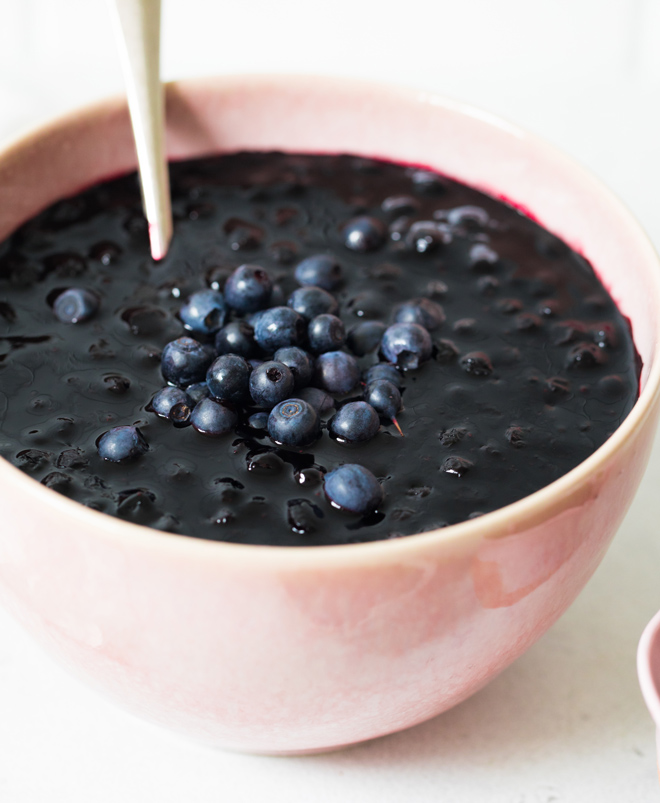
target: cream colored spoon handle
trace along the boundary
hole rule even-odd
[[[169,182],[164,145],[164,93],[160,78],[160,28],[161,0],[109,0],[114,12],[120,47],[121,57],[137,154],[144,210],[149,226],[149,234],[152,257],[157,261],[165,256],[172,236],[172,215]]]

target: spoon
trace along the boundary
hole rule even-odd
[[[160,260],[166,255],[172,235],[172,217],[169,180],[164,149],[164,93],[159,73],[161,0],[111,0],[119,43],[131,119],[137,154],[144,212],[148,222],[151,254],[154,260]]]

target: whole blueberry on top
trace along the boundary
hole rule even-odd
[[[390,362],[394,363],[404,370],[415,369],[423,362],[428,360],[431,356],[432,350],[432,342],[428,331],[417,323],[395,323],[385,330],[381,344],[382,355]]]
[[[53,310],[55,315],[61,322],[73,324],[80,323],[88,320],[95,315],[101,305],[98,297],[95,293],[83,288],[70,288],[58,295],[53,304]]]
[[[217,437],[231,432],[237,421],[238,417],[234,409],[223,401],[206,398],[199,402],[194,409],[191,416],[191,421],[193,428],[202,434],[212,437]]]
[[[195,405],[204,398],[206,398],[211,394],[206,383],[206,382],[199,382],[187,386],[185,391]]]
[[[262,312],[257,319],[254,325],[255,339],[261,348],[268,352],[273,353],[278,349],[290,346],[299,346],[304,342],[307,328],[304,318],[291,308],[281,306],[271,308]]]
[[[392,383],[400,390],[402,386],[402,377],[395,365],[388,363],[377,363],[369,368],[364,375],[364,381],[366,385],[378,380],[386,380]]]
[[[227,311],[223,295],[219,292],[209,289],[205,289],[192,294],[185,305],[179,311],[180,318],[187,330],[207,335],[211,334],[221,328],[225,321]]]
[[[324,254],[318,254],[306,258],[299,263],[295,270],[295,277],[299,284],[304,285],[313,285],[329,291],[336,289],[342,282],[342,268],[332,256]]]
[[[254,356],[257,350],[256,344],[254,340],[254,330],[247,322],[240,320],[231,322],[220,329],[215,336],[215,347],[216,351],[219,355],[229,353],[236,354],[248,359]]]
[[[271,438],[279,444],[301,448],[308,446],[320,436],[320,420],[317,412],[312,405],[301,399],[292,398],[279,403],[271,410],[268,421],[268,431]]]
[[[335,399],[325,391],[319,388],[311,387],[306,387],[301,390],[298,395],[302,399],[312,405],[319,414],[323,414],[327,413],[335,408]]]
[[[182,337],[167,344],[163,350],[161,361],[161,369],[163,377],[167,382],[184,387],[191,384],[204,381],[208,369],[215,356],[215,352],[211,346],[202,344],[190,337]]]
[[[351,328],[348,333],[346,342],[349,349],[357,356],[363,356],[377,349],[380,344],[383,335],[387,327],[384,323],[376,320],[370,320],[366,321],[362,321]]]
[[[429,331],[433,331],[439,327],[445,320],[445,316],[443,308],[435,302],[427,298],[415,298],[395,306],[394,314],[394,321],[398,323],[415,323],[420,325]]]
[[[138,428],[134,426],[120,426],[111,429],[100,436],[96,442],[98,453],[101,458],[109,462],[122,462],[143,455],[149,448],[148,443]]]
[[[272,290],[272,282],[268,273],[262,267],[255,265],[246,264],[237,268],[228,278],[225,284],[224,293],[226,303],[233,309],[242,313],[254,312],[266,307],[270,301]]]
[[[166,386],[156,393],[151,402],[151,406],[153,410],[159,417],[167,419],[179,425],[187,423],[195,403],[191,397],[186,392],[179,388],[170,386]]]
[[[250,376],[249,387],[252,398],[257,405],[269,409],[292,395],[294,388],[294,376],[290,369],[282,363],[274,361],[267,361],[254,370]]]
[[[312,380],[314,369],[314,360],[308,353],[299,347],[292,346],[279,349],[275,352],[273,359],[284,364],[289,367],[294,377],[296,389],[307,387]]]
[[[384,494],[382,487],[372,472],[358,464],[345,464],[325,475],[324,482],[325,494],[333,506],[340,509],[359,514],[364,514],[374,511],[383,502]]]
[[[376,435],[380,427],[379,417],[375,409],[370,404],[361,401],[344,404],[329,422],[329,429],[332,436],[341,442],[356,443],[366,442]]]
[[[296,311],[308,321],[317,316],[325,313],[329,313],[334,315],[338,313],[339,307],[337,300],[328,292],[321,287],[313,286],[303,286],[293,291],[286,304]]]
[[[353,356],[341,351],[324,352],[317,358],[315,382],[328,392],[341,394],[350,392],[355,386],[359,380],[360,372],[358,364]]]
[[[402,435],[401,430],[396,419],[396,415],[401,408],[401,395],[397,386],[385,379],[379,379],[368,384],[365,390],[364,397],[367,402],[375,409],[378,414],[392,421]]]
[[[345,246],[351,250],[362,253],[375,250],[381,246],[385,240],[385,227],[383,223],[376,218],[369,216],[359,216],[348,221],[342,229],[342,235]]]
[[[329,351],[335,351],[341,349],[345,340],[344,326],[341,319],[331,314],[326,313],[317,316],[310,321],[307,331],[310,348],[312,352],[317,354]]]
[[[212,363],[207,372],[206,379],[209,390],[212,397],[228,401],[239,402],[246,398],[248,394],[248,386],[251,368],[245,359],[241,356],[233,354],[223,354]]]

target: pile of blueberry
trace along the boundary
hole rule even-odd
[[[296,268],[295,277],[299,286],[286,301],[266,270],[252,263],[239,266],[227,279],[223,291],[208,289],[193,293],[179,311],[179,317],[188,334],[165,345],[160,368],[167,385],[156,394],[147,409],[178,427],[190,426],[208,438],[231,434],[239,420],[247,420],[252,429],[266,431],[275,445],[292,450],[305,450],[327,431],[337,442],[352,445],[368,442],[378,433],[382,422],[394,425],[402,436],[396,417],[401,407],[402,373],[430,359],[432,352],[431,332],[445,320],[442,306],[425,297],[396,305],[391,326],[378,321],[361,321],[346,334],[337,299],[331,294],[343,283],[342,268],[332,256],[321,254],[305,258]],[[383,500],[383,490],[377,478],[360,463],[347,463],[324,475],[325,494],[334,507],[363,515],[376,510]],[[107,461],[120,462],[144,455],[150,447],[136,426],[118,426],[103,434],[97,441],[98,454]],[[73,323],[91,318],[98,307],[98,299],[87,291],[71,289],[55,300],[54,311],[61,320]],[[345,246],[356,251],[373,250],[383,241],[381,222],[368,216],[350,220],[343,231]],[[357,358],[376,351],[382,361],[371,366],[362,377]],[[323,416],[334,410],[334,415],[326,422]],[[354,399],[358,386],[363,399]]]

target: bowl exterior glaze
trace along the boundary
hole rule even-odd
[[[208,743],[248,751],[290,753],[328,749],[392,732],[432,717],[474,693],[529,647],[566,609],[595,570],[632,499],[648,459],[658,414],[660,294],[657,257],[634,221],[602,186],[551,147],[488,115],[426,94],[341,81],[301,78],[241,77],[172,84],[168,89],[168,149],[172,159],[239,149],[278,149],[317,152],[352,152],[426,165],[520,204],[589,258],[631,324],[643,360],[642,395],[631,415],[600,450],[568,475],[522,501],[464,524],[390,542],[309,549],[236,546],[159,533],[91,511],[39,485],[8,463],[0,460],[0,503],[4,514],[0,542],[0,596],[38,641],[84,679],[139,715]],[[0,238],[48,203],[96,181],[136,167],[125,103],[110,101],[65,118],[13,144],[0,153]]]

